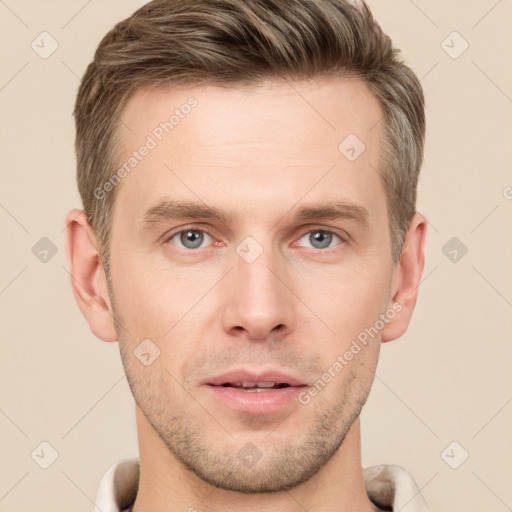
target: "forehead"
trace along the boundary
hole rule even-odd
[[[133,167],[126,166],[116,204],[129,196],[130,210],[140,212],[165,195],[198,200],[210,205],[231,200],[245,206],[297,202],[309,188],[309,198],[332,200],[338,195],[359,195],[358,200],[370,202],[383,193],[378,172],[382,129],[380,105],[364,82],[354,77],[294,82],[269,81],[250,86],[234,87],[206,86],[181,88],[171,87],[138,90],[129,100],[123,112],[119,133],[121,144],[117,157],[119,168],[131,160]]]
[[[256,84],[234,87],[212,85],[186,88],[168,87],[138,89],[130,98],[124,110],[120,127],[121,138],[130,146],[136,145],[141,131],[150,135],[160,124],[175,118],[171,121],[174,138],[182,132],[180,146],[186,141],[186,136],[192,135],[204,144],[208,141],[212,145],[243,142],[250,143],[260,142],[280,144],[302,142],[306,134],[311,140],[311,145],[332,146],[351,130],[362,139],[369,139],[369,133],[382,117],[380,105],[364,81],[356,78],[338,78],[297,81],[266,81]],[[197,107],[189,108],[192,97]],[[279,140],[274,139],[277,129],[280,133]],[[190,118],[185,124],[180,121]]]

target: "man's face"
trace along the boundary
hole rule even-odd
[[[137,92],[128,103],[123,115],[121,165],[145,143],[151,148],[121,182],[115,204],[112,223],[111,282],[122,359],[136,403],[172,454],[203,480],[226,489],[249,492],[265,492],[291,487],[311,477],[334,455],[357,416],[369,393],[378,357],[381,333],[372,335],[350,362],[344,361],[341,371],[336,363],[365,328],[371,328],[390,305],[393,273],[385,192],[378,173],[382,132],[380,105],[362,81],[337,79],[320,83],[276,83],[247,88],[208,87]],[[269,391],[242,390],[220,384],[231,382],[245,371],[239,380],[287,380],[299,386]],[[226,214],[225,218],[167,208],[151,209],[167,201],[192,203]],[[339,216],[310,212],[298,217],[299,210],[342,204]],[[305,393],[331,368],[331,378],[314,396]],[[179,120],[167,134],[160,125],[179,109]],[[182,108],[191,96],[198,102],[193,108]]]

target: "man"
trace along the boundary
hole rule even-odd
[[[99,485],[97,511],[163,512],[176,511],[425,511],[427,507],[411,475],[396,465],[361,468],[359,415],[373,382],[381,343],[401,337],[409,325],[424,264],[425,218],[415,211],[417,180],[422,161],[425,127],[423,93],[415,74],[401,62],[366,5],[337,0],[157,0],[146,5],[106,34],[83,78],[76,101],[78,184],[85,209],[69,211],[67,251],[75,297],[94,334],[104,341],[117,342],[135,403],[140,458],[125,458],[113,465]]]

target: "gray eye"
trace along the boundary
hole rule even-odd
[[[179,240],[183,247],[190,249],[195,249],[201,246],[204,240],[204,234],[201,230],[188,229],[190,230],[185,230],[179,233]]]
[[[312,231],[309,235],[309,240],[311,244],[314,248],[321,249],[328,247],[331,243],[333,238],[332,234],[325,231]]]
[[[301,245],[315,249],[324,249],[332,247],[342,242],[343,240],[336,234],[328,230],[316,229],[304,234],[301,238]],[[337,244],[332,243],[337,241]]]

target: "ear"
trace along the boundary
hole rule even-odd
[[[410,222],[408,231],[405,238],[400,261],[393,270],[391,302],[388,306],[397,312],[396,316],[385,325],[382,334],[382,342],[391,341],[400,337],[406,332],[416,303],[421,276],[424,268],[424,252],[427,224],[425,217],[419,213],[415,213]]]
[[[100,256],[96,236],[88,222],[85,212],[74,208],[66,216],[67,233],[66,248],[67,259],[70,266],[71,284],[76,302],[95,336],[105,341],[117,341],[117,334],[115,329],[110,300],[108,293],[106,277]]]

